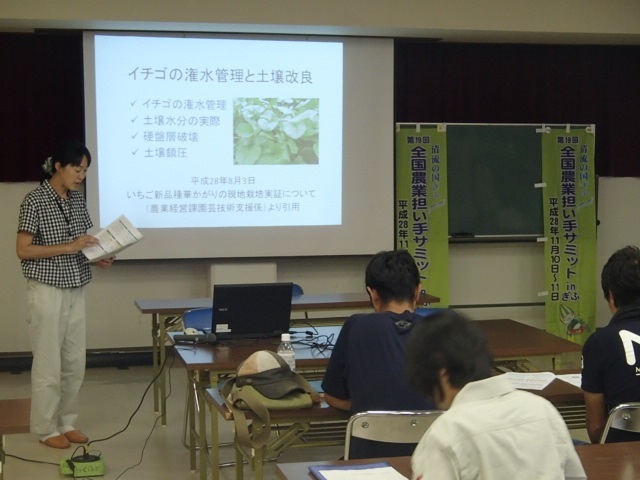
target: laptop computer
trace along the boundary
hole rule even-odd
[[[214,285],[213,292],[213,305],[212,330],[217,336],[219,340],[245,338],[260,338],[279,337],[281,333],[288,331],[290,325],[292,294],[293,283],[262,283],[258,284],[242,284]]]

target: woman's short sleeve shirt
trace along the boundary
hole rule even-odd
[[[48,181],[44,181],[41,185],[26,196],[20,208],[18,232],[26,232],[33,235],[33,245],[55,245],[68,243],[85,234],[92,225],[86,206],[83,194],[77,191],[69,191],[69,199],[64,199],[57,194]],[[22,270],[25,277],[62,288],[71,288],[83,286],[91,281],[91,269],[88,261],[82,252],[60,255],[48,258],[21,260]]]

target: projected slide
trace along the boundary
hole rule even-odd
[[[99,225],[104,226],[124,213],[137,228],[154,228],[342,225],[343,44],[338,42],[213,39],[99,35],[95,36],[95,64],[97,149],[92,174],[99,176]]]

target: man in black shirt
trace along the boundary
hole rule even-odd
[[[607,326],[591,335],[583,347],[582,387],[584,391],[587,419],[587,430],[592,443],[598,443],[602,435],[609,411],[618,404],[640,401],[640,249],[634,246],[628,246],[615,252],[606,263],[601,274],[601,282],[603,291],[613,316]],[[640,440],[640,434],[612,429],[607,438],[607,442]]]
[[[372,258],[365,272],[365,282],[375,313],[353,315],[345,321],[332,353],[322,385],[327,403],[337,408],[349,411],[353,414],[369,410],[413,410],[434,409],[435,405],[409,384],[406,374],[406,345],[413,326],[423,318],[415,312],[415,305],[421,291],[419,271],[412,256],[406,251],[398,250],[379,253]],[[350,458],[364,458],[368,457],[410,455],[414,446],[401,444],[397,449],[354,438],[350,450]]]

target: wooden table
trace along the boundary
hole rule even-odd
[[[581,345],[551,334],[543,330],[508,319],[499,319],[495,320],[484,320],[474,322],[488,338],[489,346],[495,358],[506,359],[510,358],[517,359],[541,356],[557,357],[567,353],[579,353],[582,349]]]
[[[634,480],[640,478],[640,446],[640,442],[624,442],[620,443],[584,445],[577,446],[576,450],[580,458],[589,480]]]
[[[211,307],[213,300],[209,298],[165,299],[135,300],[134,304],[141,313],[151,315],[151,333],[152,341],[153,373],[154,383],[153,387],[154,399],[154,411],[162,416],[162,424],[166,426],[166,377],[163,371],[166,359],[165,345],[169,342],[167,332],[178,325],[181,317],[186,310]],[[365,291],[356,293],[314,294],[306,294],[292,297],[292,311],[348,310],[361,309],[372,309],[369,297]],[[418,303],[422,304],[437,303],[441,299],[425,293]]]
[[[576,450],[585,470],[589,480],[635,480],[640,478],[640,442],[624,442],[620,443],[585,445],[576,446]],[[309,473],[308,466],[313,465],[354,465],[381,462],[387,462],[406,478],[411,478],[412,473],[410,457],[395,457],[393,458],[386,458],[362,460],[305,462],[278,464],[276,471],[278,478],[285,480],[299,480],[307,478],[315,478]]]
[[[195,405],[206,405],[206,388],[217,386],[220,376],[235,373],[238,365],[251,354],[259,350],[276,350],[280,339],[267,340],[246,340],[221,343],[217,345],[196,344],[195,346],[176,346],[176,353],[179,361],[185,368],[190,386],[188,402],[190,441],[190,460],[192,470],[196,469],[196,444],[202,452],[206,451],[206,410]],[[508,319],[479,321],[476,323],[487,336],[494,358],[526,358],[540,355],[545,356],[559,355],[567,351],[580,351],[580,346],[537,329]],[[329,360],[331,350],[320,351],[294,343],[296,354],[296,369],[302,374],[323,372]],[[543,392],[534,392],[555,401],[583,408],[584,402],[581,389],[559,380],[554,380]],[[341,327],[337,326],[317,327],[318,333],[336,338]],[[201,479],[206,479],[206,461],[201,461]],[[303,337],[294,337],[294,341],[298,339]],[[545,340],[550,344],[545,346]]]
[[[5,451],[4,453],[5,441],[4,436],[11,434],[29,433],[30,429],[30,415],[31,399],[26,398],[24,399],[6,399],[0,400],[0,480],[4,478],[4,471]]]

